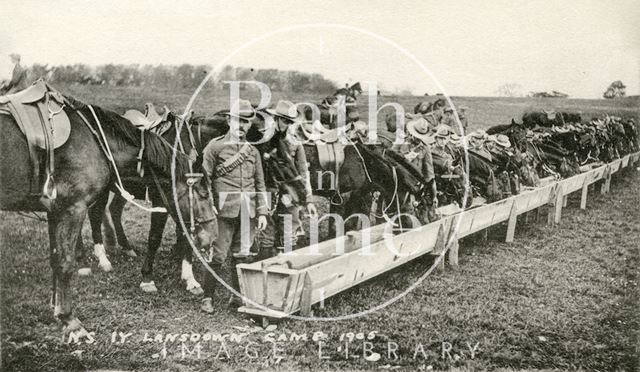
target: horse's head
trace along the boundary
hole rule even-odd
[[[179,213],[182,218],[195,245],[200,249],[208,249],[217,237],[217,222],[212,193],[209,181],[203,172],[192,173],[183,165],[189,160],[185,157],[183,160],[177,159],[175,173],[176,171],[175,187],[173,190],[177,203],[177,211],[172,207],[172,214]],[[166,200],[169,206],[175,206],[174,200]],[[162,198],[169,198],[171,194],[167,193]],[[166,185],[161,189],[167,190]]]
[[[426,224],[437,219],[436,213],[433,202],[434,198],[432,188],[424,184],[417,195],[411,195],[407,203],[405,203],[404,208],[408,211],[404,213],[410,213],[415,216],[422,225]]]

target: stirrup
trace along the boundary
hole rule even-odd
[[[51,200],[55,200],[57,196],[57,190],[55,186],[54,179],[52,174],[49,174],[44,184],[43,189],[43,197],[44,197]]]

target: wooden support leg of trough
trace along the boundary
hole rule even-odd
[[[536,223],[539,223],[541,219],[541,207],[539,207],[535,209],[535,217]]]
[[[563,199],[561,198],[564,198],[563,193],[563,187],[558,185],[558,188],[557,195],[554,207],[554,223],[559,223],[561,219],[561,215],[563,206]]]
[[[517,220],[517,208],[515,200],[514,202],[513,200],[512,204],[508,221],[507,230],[505,240],[505,242],[512,242],[514,241],[515,231]]]
[[[562,209],[562,201],[563,193],[562,188],[560,184],[556,184],[550,196],[550,199],[547,205],[548,215],[547,223],[552,225],[556,223],[560,222],[561,213]]]
[[[568,202],[568,195],[564,195],[566,196],[563,196],[562,205],[564,207],[566,207]]]
[[[588,177],[585,177],[584,180],[582,187],[581,198],[580,209],[586,209],[589,185]]]
[[[437,236],[435,245],[433,250],[431,254],[436,260],[440,259],[435,269],[440,272],[444,271],[444,267],[445,263],[444,260],[444,256],[446,245],[446,236],[442,225],[440,225]]]
[[[525,212],[523,213],[524,219],[524,223],[527,224],[528,224],[529,220],[529,212]]]
[[[453,268],[457,268],[459,263],[458,259],[458,255],[459,247],[456,231],[460,217],[459,214],[452,219],[451,224],[449,229],[448,240],[449,247],[448,250],[448,257],[449,265]]]
[[[610,168],[607,166],[605,169],[602,180],[603,180],[600,187],[600,192],[601,194],[605,194],[608,190],[607,189],[607,183],[609,179],[610,181]]]
[[[312,286],[312,282],[309,273],[306,273],[305,276],[303,286],[300,303],[300,312],[302,316],[311,316],[311,311],[312,291],[313,287]]]

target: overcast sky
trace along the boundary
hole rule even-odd
[[[369,31],[393,42],[413,55],[429,69],[450,95],[493,95],[500,85],[510,82],[521,85],[525,93],[531,90],[559,90],[576,97],[599,98],[610,82],[620,79],[626,84],[628,94],[640,94],[640,1],[441,1],[340,1],[324,0],[315,2],[201,1],[49,1],[1,0],[0,5],[0,53],[20,52],[25,63],[71,64],[81,62],[95,65],[108,63],[175,64],[187,63],[216,65],[227,56],[250,41],[262,38],[230,59],[228,64],[258,68],[271,67],[321,73],[337,82],[374,80],[386,90],[410,89],[416,94],[441,91],[418,65],[394,46],[365,33],[350,29],[315,26],[267,35],[283,28],[303,24],[337,24]]]

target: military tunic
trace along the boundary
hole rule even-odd
[[[228,134],[222,138],[212,140],[205,148],[203,152],[203,167],[207,176],[211,178],[214,196],[219,207],[218,222],[218,238],[212,246],[211,261],[217,265],[223,264],[230,250],[232,250],[234,257],[251,256],[250,248],[255,238],[255,215],[267,215],[268,211],[266,199],[266,195],[258,194],[239,194],[244,192],[249,193],[266,192],[260,153],[255,147],[249,144],[237,143],[230,143],[232,137]],[[241,222],[241,209],[249,207],[243,211],[250,216],[249,236],[242,239]],[[224,165],[235,158],[237,153],[243,153],[241,164],[232,164],[225,169]],[[249,203],[243,202],[242,196],[249,198]]]

